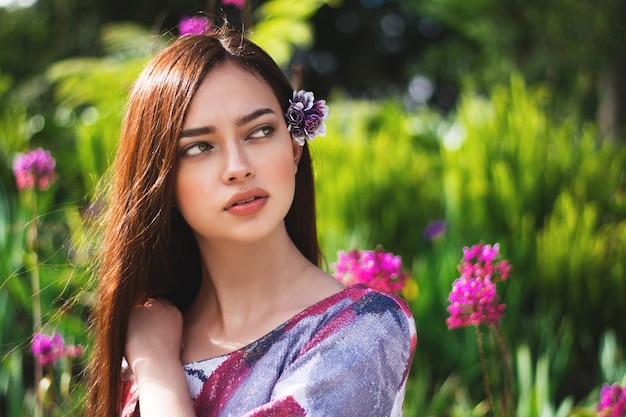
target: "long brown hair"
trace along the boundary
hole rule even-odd
[[[101,222],[102,227],[101,242],[96,268],[98,284],[94,312],[94,345],[91,364],[87,415],[102,417],[120,416],[121,367],[130,310],[150,296],[163,295],[168,297],[183,311],[194,298],[200,281],[200,258],[191,230],[173,205],[174,177],[177,161],[177,144],[187,109],[201,81],[214,67],[229,61],[264,79],[273,90],[283,109],[287,109],[293,89],[284,73],[264,51],[238,33],[223,29],[213,34],[182,37],[158,54],[147,66],[137,80],[129,97],[117,154],[106,190],[106,207]],[[294,200],[285,220],[287,231],[297,247],[312,262],[319,266],[320,257],[316,228],[313,175],[309,150],[305,144],[296,175],[296,190]]]

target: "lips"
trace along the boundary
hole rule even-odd
[[[263,190],[259,189],[250,190],[234,194],[228,201],[225,206],[224,210],[229,210],[233,208],[240,207],[256,203],[260,199],[265,199],[268,197],[268,193]]]
[[[234,205],[239,205],[248,203],[255,200],[255,199],[260,198],[255,196],[256,197],[251,197],[251,198],[235,202]]]

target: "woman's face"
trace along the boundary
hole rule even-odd
[[[178,145],[179,159],[176,176],[175,195],[177,208],[193,230],[200,245],[227,241],[252,242],[265,239],[284,227],[284,219],[292,203],[295,189],[295,175],[301,149],[291,138],[280,106],[271,88],[264,80],[227,62],[214,69],[205,77],[193,99],[186,115]]]

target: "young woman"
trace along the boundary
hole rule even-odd
[[[140,415],[144,416],[400,416],[406,380],[416,342],[415,327],[407,305],[400,299],[360,286],[346,288],[319,268],[320,256],[316,234],[313,174],[307,140],[322,131],[327,109],[323,101],[314,101],[311,93],[294,93],[285,75],[265,52],[239,34],[223,30],[212,34],[183,36],[155,57],[139,77],[130,96],[109,190],[99,261],[95,337],[87,415],[104,417]]]

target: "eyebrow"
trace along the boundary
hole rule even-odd
[[[235,125],[239,127],[244,125],[266,114],[276,114],[276,112],[270,108],[261,108],[250,113],[242,116],[236,120]],[[214,133],[216,129],[214,126],[205,126],[205,127],[186,129],[181,132],[180,138],[197,136]]]

